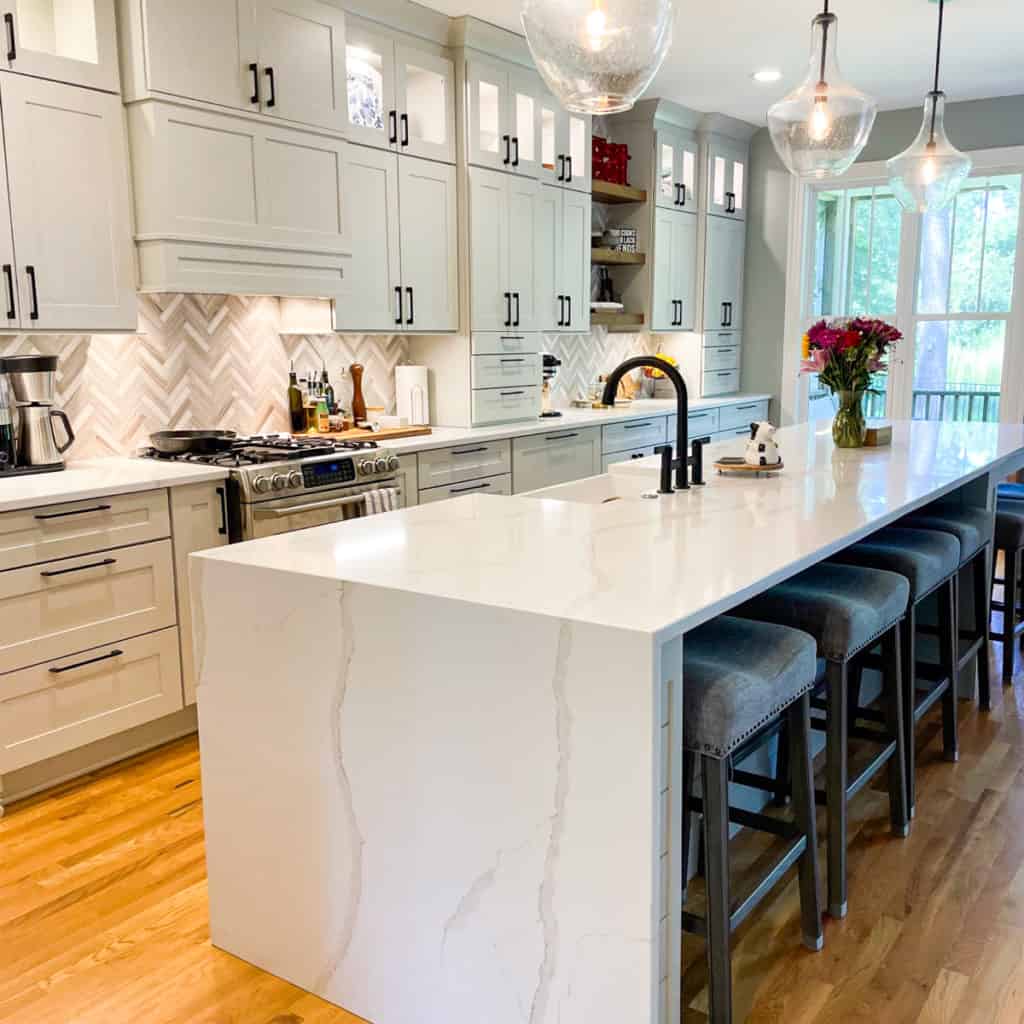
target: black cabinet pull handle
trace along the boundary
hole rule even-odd
[[[4,18],[8,39],[8,46],[7,57],[8,61],[14,61],[17,55],[16,46],[14,20],[13,13],[8,12],[4,14]]]
[[[216,492],[219,498],[220,503],[221,523],[217,531],[219,535],[227,535],[228,531],[228,518],[226,496],[226,491],[224,487],[216,487]]]
[[[61,512],[49,513],[38,513],[33,516],[36,520],[47,520],[94,512],[110,510],[112,506],[105,504],[101,504],[93,506]]]
[[[406,322],[409,326],[414,323],[414,293],[412,287],[406,287],[406,291],[408,299],[409,309],[408,318]]]
[[[504,326],[508,327],[512,327],[511,297],[511,293],[506,291],[503,295],[506,306],[506,312]]]
[[[722,302],[721,307],[721,323],[723,327],[728,326],[728,302]]]
[[[679,205],[685,207],[687,200],[687,191],[686,184],[682,183],[679,187],[680,187],[680,201]]]
[[[512,137],[512,146],[514,155],[512,161],[512,167],[518,167],[520,162],[519,147],[519,141],[518,137]]]
[[[459,488],[455,487],[449,488],[449,494],[456,494],[491,488],[491,484],[487,482],[477,484]]]
[[[503,164],[509,165],[511,161],[511,153],[510,149],[511,145],[511,137],[508,135],[503,135],[502,140],[505,150],[503,161]]]
[[[119,649],[113,649],[107,654],[80,661],[66,666],[56,667],[50,667],[49,672],[55,674],[59,674],[80,668],[100,662],[122,656],[124,652]]]
[[[517,292],[513,292],[513,296],[515,308],[514,320],[512,326],[516,327],[520,326],[520,294]]]
[[[107,558],[99,561],[83,565],[57,570],[46,570],[40,571],[40,576],[47,578],[95,568],[99,567],[103,567],[115,564],[117,560],[112,558]]]
[[[401,325],[404,321],[403,303],[402,288],[399,286],[395,286],[395,290],[397,301],[397,315],[395,321],[396,324]]]
[[[37,283],[35,267],[32,265],[26,265],[25,270],[30,282],[31,296],[31,301],[30,320],[39,320],[39,307]]]
[[[515,391],[503,391],[499,392],[501,397],[509,397],[520,396],[524,394],[525,392],[521,390],[517,390]]]
[[[393,145],[398,143],[397,111],[391,110],[388,115],[389,121],[389,144]]]
[[[572,326],[572,295],[566,295],[567,310],[567,314],[565,326],[570,327]]]
[[[733,303],[730,301],[725,303],[727,310],[727,326],[733,326]]]
[[[573,159],[571,155],[566,156],[567,174],[565,181],[570,184],[573,180]]]
[[[252,82],[253,90],[250,99],[250,103],[258,105],[260,101],[259,86],[259,71],[257,62],[251,62],[248,66],[252,76]]]
[[[8,306],[6,316],[8,320],[13,320],[16,316],[13,275],[13,269],[11,264],[4,264],[2,268],[6,283],[8,298]]]
[[[520,364],[526,361],[524,357],[503,357],[499,359],[502,364],[507,363]]]
[[[565,182],[565,163],[566,159],[564,155],[559,155],[558,158],[559,172],[557,180],[561,182]]]
[[[673,204],[677,206],[681,205],[680,200],[680,184],[675,182],[674,187],[674,197]]]
[[[488,450],[488,446],[482,445],[467,449],[452,449],[452,455],[457,456],[480,453]]]
[[[407,113],[402,113],[400,117],[402,131],[401,146],[405,147],[409,145],[409,121]]]
[[[652,426],[651,422],[647,421],[647,422],[625,424],[623,427],[624,430],[639,429],[644,429]]]
[[[735,371],[719,371],[717,374],[718,376],[723,377],[731,376]]]
[[[545,441],[555,441],[575,438],[579,436],[577,431],[555,435],[549,435],[545,436]]]
[[[266,104],[267,107],[274,107],[276,104],[276,88],[274,70],[271,66],[270,67],[265,68],[265,74],[269,80],[270,90],[270,96]]]
[[[565,295],[558,295],[559,309],[559,318],[557,322],[557,326],[562,327],[566,325],[565,320]]]

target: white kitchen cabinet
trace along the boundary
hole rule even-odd
[[[666,439],[666,416],[656,416],[649,419],[638,419],[608,425],[602,428],[602,453],[610,453],[663,444]]]
[[[539,190],[536,208],[536,227],[535,278],[537,294],[537,328],[543,331],[563,331],[586,332],[590,330],[590,259],[591,199],[589,195],[543,184]]]
[[[128,160],[120,100],[117,96],[21,75],[8,75],[0,83],[11,220],[17,265],[11,272],[16,281],[17,317],[6,317],[8,323],[41,330],[136,330],[135,265],[131,234]]]
[[[540,128],[541,180],[545,183],[584,192],[591,192],[591,148],[592,124],[590,116],[567,112],[550,93],[542,90],[539,94]]]
[[[418,480],[417,457],[414,453],[409,455],[399,456],[399,468],[395,473],[395,482],[402,495],[402,507],[407,508],[415,506],[419,503],[419,491]]]
[[[700,198],[698,176],[699,147],[695,133],[657,123],[654,135],[655,155],[655,194],[657,206],[675,210],[688,210],[696,212]]]
[[[769,400],[763,399],[750,402],[745,402],[721,407],[720,411],[719,430],[724,431],[733,431],[740,429],[749,430],[749,424],[753,422],[760,422],[768,418],[769,410]]]
[[[607,472],[609,466],[619,463],[642,459],[656,454],[654,446],[645,446],[624,451],[604,454],[601,460],[601,472]]]
[[[749,147],[737,141],[712,134],[707,145],[707,160],[705,172],[707,183],[706,208],[709,213],[744,221],[746,213],[746,182]]]
[[[535,214],[540,188],[536,181],[474,167],[470,169],[470,277],[472,330],[477,331],[506,331],[509,327],[527,331],[536,329],[535,273],[534,264],[536,249]]]
[[[346,66],[348,136],[353,141],[402,153],[450,162],[455,159],[454,116],[454,64],[441,48],[357,19],[349,19],[347,27]]]
[[[511,161],[507,168],[518,174],[534,178],[539,178],[541,168],[540,151],[540,104],[541,82],[536,72],[529,69],[514,66],[509,68],[508,83],[509,123],[512,136],[511,143]]]
[[[419,497],[419,504],[426,504],[458,497],[469,494],[477,494],[507,496],[512,495],[512,478],[509,474],[480,480],[475,480],[444,487],[438,487],[422,490]]]
[[[540,353],[528,353],[520,355],[501,355],[493,354],[472,356],[471,382],[473,389],[486,388],[507,388],[539,384],[542,380],[542,358]]]
[[[474,55],[466,63],[468,162],[473,165],[501,170],[535,179],[541,171],[541,81],[536,72],[513,63]]]
[[[486,426],[534,419],[540,415],[542,400],[540,385],[507,388],[474,389],[471,394],[471,421],[474,426]]]
[[[195,664],[192,607],[189,577],[189,556],[194,552],[213,549],[228,544],[228,531],[226,493],[227,480],[215,483],[200,483],[173,487],[170,491],[170,502],[175,583],[177,598],[183,699],[186,705],[195,703],[197,680]]]
[[[703,326],[706,331],[740,330],[742,323],[743,274],[745,252],[745,222],[724,217],[708,216],[706,226],[705,263],[704,268],[704,301]]]
[[[600,427],[588,428],[560,430],[514,439],[512,444],[513,456],[513,493],[520,494],[598,474],[601,461],[601,438]]]
[[[3,40],[4,69],[50,80],[114,92],[119,90],[119,78],[114,0],[4,0],[0,5],[5,33]]]
[[[696,299],[698,220],[696,215],[675,210],[657,209],[655,215],[652,292],[651,330],[664,332],[693,330],[696,323]]]
[[[731,370],[709,371],[703,372],[703,382],[702,395],[708,397],[738,392],[740,385],[740,374],[738,369]]]
[[[512,465],[511,443],[508,439],[484,442],[469,440],[464,444],[420,452],[418,456],[418,478],[421,491],[479,479],[510,474]]]

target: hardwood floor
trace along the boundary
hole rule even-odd
[[[826,921],[826,950],[812,955],[801,948],[795,877],[761,905],[737,937],[733,961],[737,1021],[949,1024],[1005,1024],[1024,1021],[1024,684],[1022,673],[986,716],[961,703],[961,761],[953,766],[942,761],[939,719],[933,715],[919,727],[919,810],[909,840],[890,838],[885,793],[868,789],[852,804],[849,917],[842,922]],[[13,1024],[355,1024],[359,1019],[211,947],[209,940],[197,745],[189,738],[12,807],[0,822],[0,1022]],[[702,942],[684,938],[684,1024],[706,1021],[706,983]],[[763,852],[758,840],[736,843],[737,871],[754,864]]]

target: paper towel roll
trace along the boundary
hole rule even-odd
[[[430,423],[430,416],[428,382],[428,369],[424,366],[400,365],[395,368],[395,379],[398,417],[405,419],[410,425],[425,425]]]

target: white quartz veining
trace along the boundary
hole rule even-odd
[[[613,467],[610,475],[550,489],[548,496],[501,497],[473,495],[376,517],[235,546],[204,557],[377,586],[665,636],[690,628],[953,488],[1017,456],[1024,450],[1024,427],[1004,425],[896,422],[892,447],[840,451],[832,445],[828,424],[784,428],[777,434],[787,468],[775,477],[757,479],[717,476],[707,467],[708,486],[645,501],[639,495],[657,485],[657,458]]]
[[[149,490],[224,479],[228,472],[222,468],[186,463],[176,463],[129,457],[102,457],[70,462],[64,471],[0,478],[0,512],[64,502],[72,502],[103,496]]]

